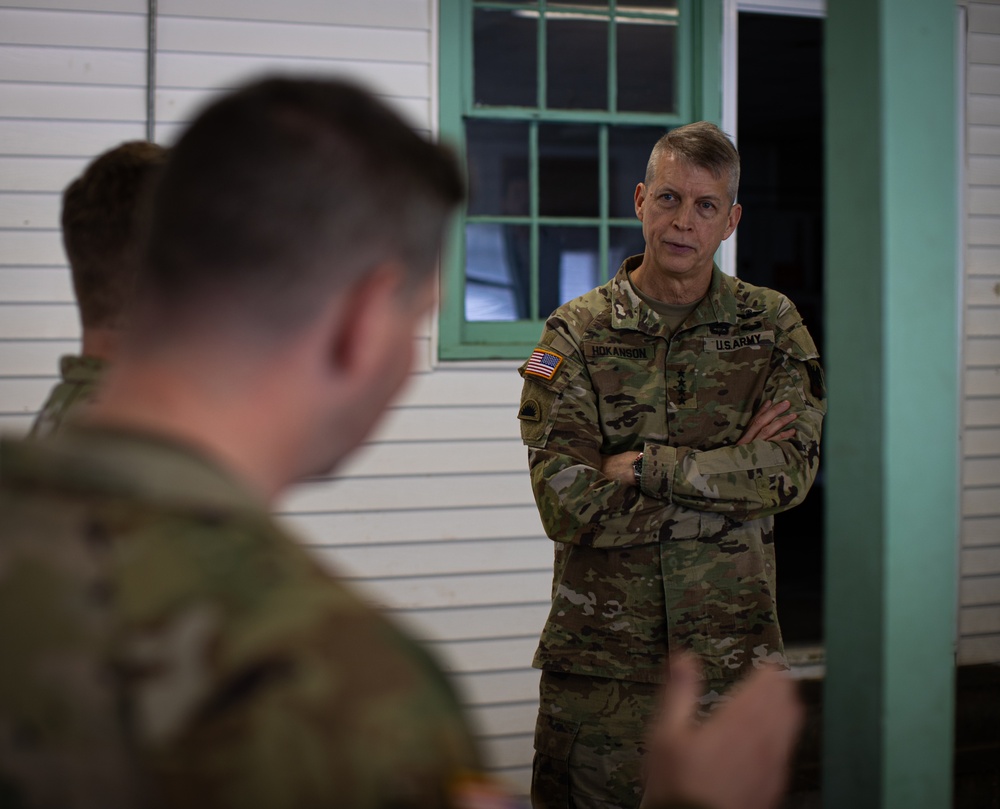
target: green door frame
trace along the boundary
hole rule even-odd
[[[824,806],[834,809],[950,807],[952,778],[958,534],[958,292],[959,288],[956,39],[955,0],[829,0],[826,25],[827,210],[826,301],[829,419],[824,449],[828,474],[826,616],[827,669],[824,718]]]

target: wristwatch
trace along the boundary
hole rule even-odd
[[[632,465],[635,478],[635,482],[636,486],[639,486],[641,481],[643,465],[643,457],[644,453],[640,452],[634,460]]]

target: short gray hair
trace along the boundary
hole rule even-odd
[[[693,165],[708,170],[717,178],[727,175],[730,204],[735,203],[738,191],[740,175],[740,156],[729,137],[716,125],[706,121],[699,121],[670,130],[657,141],[652,150],[646,167],[645,184],[650,184],[654,179],[660,158],[666,153],[671,153]]]

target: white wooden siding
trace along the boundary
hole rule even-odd
[[[968,6],[965,140],[967,159],[965,170],[965,272],[963,296],[963,379],[961,497],[960,617],[958,658],[961,663],[1000,662],[1000,4],[971,1]]]
[[[522,793],[528,787],[538,676],[529,663],[548,607],[552,544],[543,538],[527,480],[525,451],[518,438],[516,410],[520,384],[513,363],[438,365],[434,357],[434,328],[428,321],[416,340],[417,367],[410,386],[369,443],[332,476],[302,485],[279,504],[279,518],[372,602],[381,605],[428,642],[463,694],[492,767]],[[126,139],[144,138],[146,122],[146,3],[142,0],[0,0],[0,431],[24,432],[56,377],[58,356],[78,350],[79,325],[58,229],[61,190],[94,155]],[[426,133],[435,130],[436,8],[433,0],[373,0],[363,3],[331,3],[326,0],[159,0],[155,138],[168,144],[207,98],[263,71],[344,74],[372,88]]]
[[[314,0],[292,0],[278,4],[268,0],[202,3],[195,0],[160,0],[157,33],[157,82],[156,97],[157,139],[169,141],[211,92],[228,88],[250,76],[267,71],[289,73],[335,73],[359,81],[390,102],[417,128],[428,133],[433,130],[431,118],[432,8],[430,0],[381,0],[365,3],[325,3]]]
[[[0,431],[24,431],[56,377],[58,356],[78,349],[79,325],[59,233],[60,192],[94,155],[124,140],[145,136],[146,6],[144,0],[101,0],[73,2],[6,2],[0,2]]]
[[[526,472],[526,453],[520,441],[515,415],[520,383],[513,362],[435,366],[430,355],[431,341],[420,339],[426,367],[412,377],[410,386],[365,448],[329,478],[308,482],[291,493],[282,505],[282,516],[319,554],[377,604],[388,609],[430,645],[470,706],[474,726],[481,729],[484,751],[496,772],[524,793],[529,782],[538,675],[529,665],[550,600],[552,544],[542,535]]]

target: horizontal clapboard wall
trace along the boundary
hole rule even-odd
[[[323,560],[428,642],[459,688],[493,769],[523,793],[528,787],[538,676],[529,663],[547,607],[551,575],[551,543],[543,537],[530,493],[516,419],[520,382],[513,363],[436,366],[432,323],[427,322],[417,339],[418,366],[407,390],[369,443],[330,477],[302,484],[279,505],[279,516]],[[22,433],[55,380],[58,356],[78,350],[79,325],[58,229],[60,192],[94,155],[122,141],[146,136],[146,3],[139,0],[0,0],[0,431]],[[374,0],[364,3],[330,3],[323,0],[158,0],[154,139],[169,144],[202,103],[218,92],[264,72],[337,74],[367,85],[425,133],[435,130],[436,9],[432,0]]]
[[[291,493],[282,507],[282,518],[343,576],[357,583],[365,594],[427,640],[460,689],[481,732],[487,757],[499,773],[523,790],[528,783],[538,678],[529,665],[548,608],[552,555],[551,543],[542,536],[525,469],[525,451],[519,440],[514,416],[520,381],[512,363],[426,369],[414,373],[408,390],[364,449],[330,477],[307,482]]]
[[[79,325],[59,233],[60,196],[63,189],[94,155],[124,140],[144,138],[146,129],[146,3],[142,0],[42,0],[38,2],[0,2],[0,430],[22,432],[55,380],[59,356],[78,349]]]
[[[966,98],[966,245],[964,291],[962,497],[959,661],[965,663],[1000,662],[1000,6],[992,3],[968,3]]]

